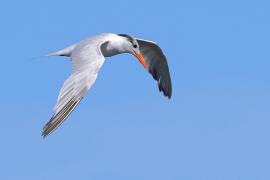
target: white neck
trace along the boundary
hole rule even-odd
[[[130,49],[130,45],[128,41],[124,38],[115,34],[113,35],[108,36],[107,40],[101,45],[101,49],[102,53],[105,57],[110,57],[118,54],[125,53],[132,53],[132,49]]]

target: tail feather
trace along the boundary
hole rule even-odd
[[[52,56],[65,56],[70,57],[72,53],[72,52],[76,46],[76,44],[74,45],[72,45],[68,47],[58,51],[54,52],[50,54],[46,55],[47,57]]]

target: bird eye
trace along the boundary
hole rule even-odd
[[[135,44],[132,46],[135,48],[137,48],[137,45]]]

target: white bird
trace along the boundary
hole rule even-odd
[[[159,91],[162,91],[164,95],[170,98],[172,94],[172,88],[168,65],[166,58],[161,49],[157,44],[151,41],[144,40],[135,38],[129,35],[123,34],[104,33],[102,34],[90,37],[80,42],[70,46],[62,50],[50,54],[49,56],[65,56],[71,58],[72,68],[72,73],[65,81],[60,91],[54,110],[54,114],[47,124],[44,126],[42,136],[45,137],[52,133],[55,129],[59,127],[78,104],[86,93],[94,83],[97,77],[98,72],[105,60],[105,57],[108,57],[123,53],[129,53],[135,55],[143,66],[147,70],[151,73],[153,77],[158,83]]]

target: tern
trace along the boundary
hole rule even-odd
[[[136,38],[126,34],[103,33],[98,35],[92,36],[80,42],[63,49],[50,54],[47,56],[64,56],[70,58],[72,65],[72,73],[65,81],[61,89],[54,109],[54,113],[48,123],[44,126],[42,135],[44,138],[50,134],[59,127],[75,108],[94,83],[97,77],[99,71],[105,60],[105,57],[110,57],[118,54],[127,53],[134,55],[148,72],[151,74],[158,84],[159,91],[162,91],[165,96],[171,99],[172,93],[172,87],[168,64],[165,56],[160,47],[154,42]]]

